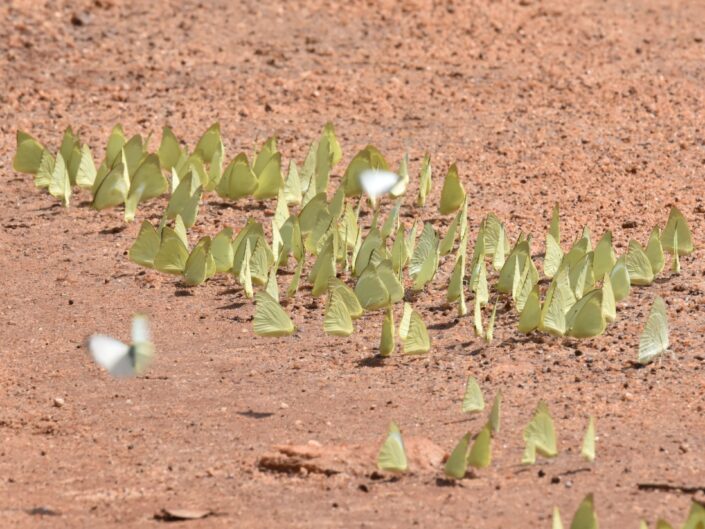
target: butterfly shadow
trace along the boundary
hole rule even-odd
[[[232,303],[225,305],[217,307],[216,306],[217,310],[235,310],[240,308],[246,305],[247,303],[245,302],[237,301]]]
[[[361,359],[356,362],[357,367],[372,367],[374,368],[383,367],[385,363],[385,357],[378,354],[373,356]]]
[[[447,322],[441,322],[427,325],[427,329],[436,330],[446,330],[450,329],[454,327],[459,323],[459,319],[457,318]]]
[[[104,235],[109,235],[116,234],[120,233],[126,229],[126,228],[125,224],[121,226],[116,226],[108,228],[105,228],[99,231],[99,234]]]
[[[60,213],[62,205],[58,202],[49,205],[37,208],[36,211],[42,211],[46,212],[51,211],[55,214],[56,214]]]
[[[252,410],[245,411],[238,411],[237,414],[244,417],[249,418],[255,419],[259,420],[269,418],[275,414],[272,412],[259,412]]]
[[[460,344],[461,348],[461,354],[465,356],[475,356],[479,355],[485,351],[487,346],[485,345],[481,346],[466,353],[465,350],[476,343],[473,341],[469,341],[467,342],[463,342]]]
[[[436,486],[441,487],[458,487],[462,488],[463,487],[462,483],[458,480],[450,478],[437,477],[435,481]]]

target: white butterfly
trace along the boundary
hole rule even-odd
[[[92,335],[88,341],[88,347],[94,360],[111,374],[116,377],[122,377],[133,376],[144,372],[153,357],[154,347],[150,340],[148,317],[141,315],[134,315],[132,322],[132,344],[128,345],[116,339],[103,335]]]
[[[391,191],[401,179],[400,176],[392,172],[378,169],[367,169],[360,173],[359,178],[360,185],[373,202],[378,197]]]

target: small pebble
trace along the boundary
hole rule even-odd
[[[289,405],[284,402],[280,403],[280,408],[283,409],[288,409],[289,407]]]
[[[53,400],[53,406],[59,408],[63,407],[65,403],[64,399],[60,397],[55,397]]]

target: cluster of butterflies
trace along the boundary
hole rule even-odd
[[[113,128],[107,142],[104,159],[97,169],[90,147],[82,142],[70,127],[65,130],[59,152],[54,156],[35,138],[23,131],[17,131],[17,147],[12,167],[18,172],[33,174],[36,187],[44,188],[68,207],[74,186],[92,190],[92,207],[100,210],[124,204],[125,218],[128,222],[134,220],[138,204],[171,191],[170,212],[185,207],[190,214],[182,214],[182,219],[188,228],[195,220],[202,193],[214,191],[221,197],[234,200],[250,196],[257,200],[276,198],[284,186],[281,168],[281,154],[277,151],[276,138],[269,138],[255,154],[251,165],[245,153],[240,153],[224,167],[225,154],[219,124],[215,123],[202,134],[192,154],[168,127],[164,127],[160,144],[156,153],[148,152],[149,137],[145,139],[138,133],[128,139],[119,123]],[[324,126],[321,138],[313,143],[303,168],[306,190],[315,194],[315,189],[327,187],[330,168],[340,160],[342,155],[332,124]],[[288,197],[298,194],[301,201],[301,182],[296,165],[292,160],[289,168],[288,187],[284,190]],[[164,171],[171,175],[171,187],[167,182]]]
[[[595,511],[593,494],[588,494],[581,502],[573,517],[570,525],[570,529],[599,529],[599,522]],[[705,507],[696,501],[692,501],[687,518],[681,529],[705,529]],[[563,529],[564,527],[558,507],[554,507],[552,515],[552,529]],[[662,519],[658,519],[655,525],[655,529],[674,529],[671,524]],[[648,529],[649,526],[646,521],[641,520],[639,524],[639,529]]]
[[[680,272],[680,256],[693,252],[692,237],[685,218],[677,208],[672,207],[663,234],[657,226],[651,232],[646,250],[635,240],[630,240],[627,253],[617,259],[612,244],[612,234],[608,230],[593,248],[589,229],[585,227],[581,235],[566,253],[560,246],[559,207],[555,205],[549,231],[546,237],[546,251],[543,263],[543,274],[550,282],[541,302],[540,275],[531,258],[531,237],[521,234],[507,256],[505,252],[509,247],[504,226],[492,213],[482,223],[472,260],[470,286],[475,292],[474,324],[476,333],[491,340],[496,308],[495,304],[487,329],[483,332],[481,306],[489,300],[486,278],[485,254],[491,256],[492,265],[499,272],[495,290],[511,296],[519,316],[518,328],[521,333],[540,331],[556,336],[587,338],[602,334],[608,324],[616,319],[617,303],[628,295],[632,285],[649,285],[664,268],[665,261],[664,250],[673,255],[673,272]],[[639,357],[639,362],[648,363],[668,347],[667,328],[664,324],[655,335],[652,331],[643,337]],[[459,310],[462,315],[466,310],[461,292],[465,266],[465,251],[457,255],[447,297],[448,301],[459,300]]]
[[[654,227],[645,248],[632,239],[625,254],[617,259],[608,230],[594,247],[588,227],[565,253],[562,247],[558,205],[554,206],[543,263],[543,275],[551,281],[542,298],[539,273],[532,259],[531,236],[521,233],[511,246],[505,226],[492,212],[483,219],[469,260],[468,198],[454,163],[443,180],[438,209],[442,215],[456,214],[442,239],[431,223],[424,224],[417,242],[421,222],[417,219],[408,231],[400,222],[400,211],[409,181],[408,156],[403,157],[395,173],[377,148],[369,145],[354,155],[330,201],[327,194],[332,169],[343,157],[333,126],[326,123],[319,138],[311,144],[301,170],[292,159],[286,179],[281,174],[281,157],[275,137],[267,139],[249,164],[247,155],[241,152],[223,170],[224,148],[217,122],[200,137],[192,154],[166,126],[157,153],[147,153],[147,142],[138,134],[127,140],[120,125],[114,127],[107,144],[105,159],[96,171],[90,150],[67,128],[56,159],[31,136],[18,131],[14,169],[35,174],[35,183],[68,203],[72,184],[93,188],[93,205],[97,210],[124,203],[126,220],[134,219],[138,203],[165,192],[169,187],[163,172],[171,172],[171,196],[158,227],[145,220],[128,256],[137,264],[181,276],[188,285],[198,285],[218,273],[233,274],[248,297],[256,299],[255,333],[266,336],[287,336],[296,329],[281,305],[277,273],[294,258],[296,265],[285,295],[291,298],[298,290],[308,255],[314,262],[305,277],[315,298],[327,294],[323,329],[331,335],[348,336],[354,332],[354,321],[368,311],[385,310],[379,348],[380,355],[392,354],[398,333],[405,353],[418,354],[428,352],[432,344],[421,314],[406,302],[398,329],[394,322],[394,306],[405,298],[406,270],[412,292],[422,292],[436,275],[441,258],[454,252],[454,265],[447,287],[446,302],[457,303],[459,316],[467,315],[466,287],[474,293],[474,333],[492,342],[498,301],[496,296],[487,327],[483,326],[483,307],[490,305],[489,265],[498,273],[494,287],[498,294],[510,296],[517,311],[519,332],[541,331],[557,336],[584,338],[600,335],[616,317],[617,303],[627,296],[632,285],[649,285],[665,266],[664,250],[672,255],[672,271],[680,271],[680,256],[693,252],[692,237],[684,216],[673,206],[664,230]],[[203,194],[209,190],[233,200],[248,196],[261,200],[277,198],[271,225],[271,243],[265,235],[265,226],[251,219],[233,238],[232,228],[225,228],[213,237],[203,237],[190,249],[186,230],[195,224]],[[665,308],[655,304],[640,345],[639,362],[648,363],[668,348]],[[426,154],[421,163],[415,206],[423,207],[432,188],[431,158]],[[370,228],[364,234],[358,219],[366,197],[373,208]],[[380,200],[387,195],[396,199],[384,221],[380,220]],[[354,288],[349,287],[339,276],[352,276]],[[356,205],[349,197],[361,197]]]
[[[496,393],[486,425],[474,436],[469,432],[463,435],[445,462],[444,472],[449,478],[458,479],[464,478],[470,467],[480,469],[488,467],[492,462],[491,440],[500,432],[501,400],[501,392]],[[555,429],[547,404],[541,401],[536,408],[530,421],[523,431],[525,446],[522,464],[535,464],[537,453],[547,458],[557,457],[558,453]],[[380,470],[394,472],[407,472],[408,463],[400,430],[396,423],[391,422],[387,436],[378,453],[377,464]],[[470,376],[467,381],[462,406],[462,413],[478,413],[484,410],[485,404],[482,392],[475,378]],[[595,445],[596,435],[594,418],[590,417],[581,448],[581,456],[591,463],[595,460]]]
[[[394,305],[405,298],[405,268],[414,293],[424,290],[437,273],[440,257],[450,254],[459,239],[446,296],[448,303],[457,303],[459,316],[467,314],[465,286],[474,292],[474,333],[492,342],[497,305],[496,299],[486,329],[483,325],[482,307],[490,302],[487,260],[498,271],[495,290],[511,297],[518,313],[519,332],[543,331],[553,335],[586,338],[601,334],[616,317],[617,303],[627,297],[632,285],[649,285],[665,266],[664,248],[673,255],[673,271],[680,271],[679,255],[693,252],[692,238],[685,217],[673,206],[663,233],[655,226],[645,249],[632,239],[625,255],[617,259],[608,230],[593,249],[588,228],[564,255],[560,246],[559,208],[554,209],[543,267],[550,283],[541,302],[538,271],[531,257],[531,237],[522,234],[511,248],[504,225],[492,212],[482,221],[470,264],[470,277],[466,282],[468,237],[467,218],[467,199],[464,192],[455,217],[442,240],[431,223],[426,223],[417,242],[418,221],[407,231],[399,220],[401,201],[397,199],[383,223],[379,221],[378,199],[405,179],[389,171],[366,167],[356,176],[360,186],[375,206],[370,228],[365,235],[358,221],[362,200],[355,206],[345,201],[345,185],[341,185],[329,202],[323,192],[312,197],[297,214],[290,213],[288,201],[281,192],[271,224],[271,246],[266,238],[263,224],[252,220],[233,238],[233,230],[225,227],[214,238],[204,237],[189,251],[185,224],[175,212],[174,228],[168,227],[169,208],[157,229],[146,220],[128,255],[135,263],[169,273],[182,274],[189,285],[198,285],[216,273],[231,273],[240,282],[247,297],[256,299],[255,333],[266,336],[286,336],[296,329],[281,305],[276,273],[293,257],[296,262],[294,274],[286,290],[287,299],[297,293],[308,253],[314,258],[307,277],[313,297],[328,295],[323,326],[328,335],[348,336],[354,332],[354,321],[368,311],[385,309],[379,351],[382,356],[391,354],[395,347]],[[668,348],[668,332],[664,301],[657,300],[641,339],[638,362],[649,363]],[[421,314],[405,302],[398,332],[405,354],[426,353],[432,344]],[[452,166],[444,182],[440,210],[450,210],[447,189],[457,189],[457,171]],[[338,277],[340,270],[357,281],[353,289]],[[255,296],[253,285],[265,288]]]

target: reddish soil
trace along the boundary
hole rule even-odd
[[[149,2],[7,0],[0,7],[0,171],[5,190],[0,197],[0,263],[2,271],[0,367],[0,525],[4,527],[158,527],[161,508],[210,509],[221,515],[187,523],[187,527],[549,527],[552,506],[559,506],[567,522],[585,493],[594,492],[602,527],[636,527],[639,518],[683,521],[690,494],[639,491],[641,481],[705,486],[704,216],[705,122],[705,3],[658,0],[631,2],[572,1],[372,2],[337,3],[302,0],[284,3],[160,0]],[[397,355],[383,362],[371,361],[380,337],[381,315],[367,314],[349,340],[325,336],[322,329],[322,308],[304,289],[288,307],[299,330],[292,338],[268,339],[253,336],[252,307],[232,278],[221,276],[195,289],[129,262],[126,255],[140,222],[124,226],[121,209],[95,213],[83,197],[67,211],[11,168],[15,129],[26,129],[56,150],[64,127],[72,124],[99,157],[112,124],[120,121],[129,133],[153,134],[152,149],[165,122],[193,146],[201,131],[220,120],[229,158],[276,133],[283,153],[300,161],[325,122],[334,121],[345,152],[338,176],[357,149],[371,141],[395,164],[407,149],[412,161],[411,204],[423,151],[432,152],[436,185],[428,208],[406,211],[445,226],[436,211],[441,176],[456,159],[470,198],[470,224],[474,234],[483,215],[495,210],[515,238],[520,229],[534,233],[539,254],[553,202],[562,205],[564,238],[571,239],[586,222],[597,236],[610,227],[620,252],[632,236],[644,242],[653,223],[665,224],[670,204],[677,204],[689,221],[698,250],[684,260],[680,277],[665,272],[653,286],[634,289],[603,337],[582,341],[522,337],[513,311],[500,311],[492,346],[474,337],[470,318],[459,319],[442,300],[453,259],[445,259],[430,291],[417,302],[431,328],[433,351],[420,359]],[[408,437],[426,437],[448,452],[466,430],[479,430],[485,417],[461,415],[460,402],[467,373],[477,376],[488,400],[500,388],[504,394],[502,426],[491,467],[453,487],[442,481],[442,470],[413,472],[396,481],[372,479],[373,455],[393,418]],[[92,363],[82,343],[95,330],[127,339],[131,315],[138,310],[151,314],[158,356],[147,377],[115,381]],[[331,476],[304,471],[294,476],[259,470],[257,462],[277,444],[305,445],[312,440],[350,458],[350,469]],[[644,370],[630,367],[651,301],[657,293],[667,299],[674,355]],[[522,430],[539,398],[547,400],[555,418],[561,452],[557,459],[522,468]],[[206,199],[191,238],[273,214],[246,201],[227,207],[212,193]],[[578,457],[580,443],[589,414],[597,416],[598,456],[592,467]],[[158,219],[166,198],[141,206],[137,219]]]

